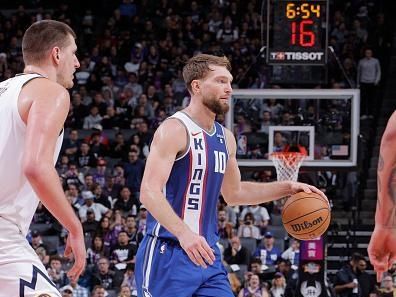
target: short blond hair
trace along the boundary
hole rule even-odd
[[[25,32],[22,41],[22,52],[25,65],[35,65],[39,64],[44,60],[46,53],[56,46],[63,48],[70,44],[70,40],[69,35],[76,39],[76,35],[72,29],[67,24],[53,20],[43,20],[33,23]]]
[[[182,74],[188,90],[192,92],[191,81],[204,78],[210,71],[214,71],[210,67],[210,65],[220,66],[224,67],[231,72],[231,65],[229,60],[224,55],[223,57],[205,54],[199,54],[189,59],[183,68]]]

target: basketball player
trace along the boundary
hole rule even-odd
[[[396,140],[396,112],[394,112],[389,120],[381,140],[380,151],[377,173],[378,198],[375,219],[375,227],[368,248],[368,252],[371,263],[377,273],[377,278],[378,282],[382,280],[383,275],[396,261]]]
[[[22,42],[22,49],[25,66],[24,73],[0,83],[0,258],[0,297],[61,296],[49,278],[43,265],[25,238],[34,213],[40,200],[69,232],[65,255],[70,258],[73,252],[75,263],[67,274],[71,279],[76,280],[84,268],[86,255],[82,227],[71,206],[67,201],[54,166],[60,150],[63,136],[63,125],[69,110],[69,95],[66,89],[73,87],[73,74],[79,66],[76,54],[75,34],[68,25],[55,21],[47,20],[34,23],[25,32]]]
[[[167,297],[184,297],[199,296],[230,297],[234,296],[227,278],[227,274],[221,262],[220,251],[216,244],[218,240],[216,210],[220,190],[228,204],[233,205],[246,204],[253,205],[276,199],[301,191],[323,193],[314,187],[306,184],[294,182],[277,182],[264,184],[245,182],[241,182],[236,156],[236,143],[233,134],[215,121],[215,115],[227,112],[232,91],[231,84],[230,63],[226,58],[200,54],[188,60],[183,70],[183,76],[191,96],[191,103],[187,108],[175,114],[161,125],[155,133],[142,182],[140,199],[150,212],[147,222],[147,233],[138,250],[135,276],[138,288],[138,296]]]

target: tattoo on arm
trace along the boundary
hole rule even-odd
[[[396,218],[395,207],[394,207],[388,211],[383,215],[387,216],[385,218],[385,226],[389,227],[393,227],[396,226]]]
[[[393,167],[391,171],[388,182],[388,193],[391,199],[392,204],[389,210],[385,221],[387,226],[395,226],[396,220],[396,171],[396,167]]]
[[[396,202],[396,167],[392,168],[389,178],[388,185],[388,192],[395,206]]]
[[[382,156],[380,155],[379,154],[378,169],[379,172],[383,170],[384,166],[384,161]]]
[[[379,155],[378,167],[377,172],[377,183],[378,193],[381,193],[381,182],[380,175],[379,173],[383,170],[384,164],[383,156]],[[377,207],[380,208],[381,206],[381,202],[378,196],[377,201]]]

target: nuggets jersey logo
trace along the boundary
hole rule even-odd
[[[175,161],[168,180],[163,192],[173,209],[188,226],[195,232],[205,237],[210,245],[215,243],[218,239],[217,230],[217,203],[228,159],[228,154],[224,129],[219,123],[215,122],[213,129],[209,132],[203,129],[197,124],[186,114],[182,112],[178,112],[171,117],[179,120],[186,128],[188,135],[188,148],[184,155],[178,157]],[[147,228],[148,233],[157,236],[167,238],[173,238],[175,237],[164,228],[149,214]]]

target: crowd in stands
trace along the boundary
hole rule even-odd
[[[64,296],[84,297],[89,296],[135,296],[134,265],[137,248],[145,233],[147,210],[139,201],[139,189],[153,131],[169,116],[189,104],[189,96],[180,73],[185,60],[199,52],[227,55],[232,64],[235,88],[280,88],[269,83],[271,67],[263,67],[257,56],[261,47],[261,2],[256,0],[150,1],[97,1],[92,9],[79,9],[80,2],[70,1],[46,7],[43,1],[35,0],[30,7],[20,6],[0,14],[0,80],[5,80],[23,71],[21,40],[24,30],[34,21],[53,18],[70,24],[77,34],[78,52],[81,66],[75,74],[76,80],[71,93],[71,106],[65,125],[65,139],[61,154],[56,166],[67,197],[82,222],[87,246],[87,268],[78,283],[70,282],[66,275],[70,262],[63,257],[67,233],[40,203],[28,239],[48,270],[51,279]],[[285,244],[284,235],[279,233],[275,219],[279,214],[279,205],[272,204],[244,207],[229,207],[220,199],[218,211],[219,232],[224,261],[236,296],[294,296],[299,255],[299,242],[291,239]],[[333,1],[328,43],[333,47],[354,87],[361,85],[372,93],[380,82],[379,64],[384,67],[387,62],[385,58],[390,42],[384,14],[368,1]],[[246,107],[236,104],[235,131],[236,138],[250,131],[267,132],[269,124],[294,125],[321,121],[323,128],[344,132],[348,127],[346,110],[341,101],[328,102],[318,109],[308,103],[304,108],[271,99]],[[346,88],[351,87],[334,61],[329,66],[330,88]],[[249,178],[264,182],[275,180],[274,172],[266,170],[252,173]],[[365,48],[370,48],[380,63],[363,63]],[[320,185],[323,190],[341,186],[335,184],[333,177],[326,176],[327,182]],[[262,148],[252,148],[249,153],[252,158],[266,157]],[[219,116],[218,121],[224,124],[224,116]]]

